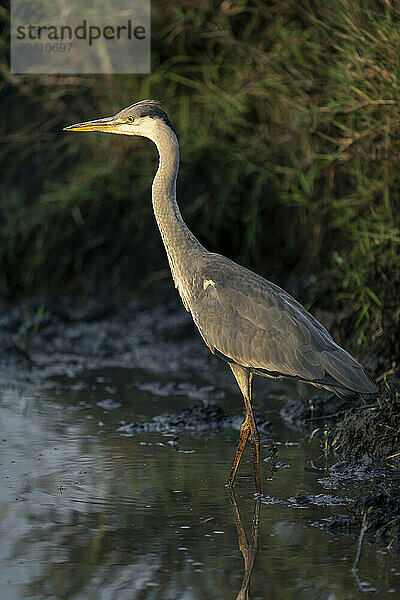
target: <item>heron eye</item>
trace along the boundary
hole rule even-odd
[[[127,119],[128,122],[132,123],[134,122],[134,118],[133,116],[129,116]]]

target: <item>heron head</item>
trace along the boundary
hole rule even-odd
[[[160,129],[168,127],[175,133],[174,128],[167,115],[159,106],[158,102],[151,100],[143,100],[132,105],[122,110],[113,116],[76,124],[64,128],[65,131],[73,131],[90,132],[94,131],[127,135],[137,135],[154,139]]]

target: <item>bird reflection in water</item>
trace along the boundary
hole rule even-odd
[[[244,564],[244,574],[241,587],[236,597],[236,600],[250,600],[250,581],[254,566],[255,561],[258,551],[258,539],[260,512],[260,497],[257,493],[254,503],[253,516],[251,528],[250,538],[248,538],[241,518],[239,507],[233,488],[229,488],[230,497],[232,504],[238,538],[238,542],[240,550],[243,556]]]

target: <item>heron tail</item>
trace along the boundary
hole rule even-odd
[[[337,349],[322,351],[322,365],[328,375],[320,383],[340,396],[350,396],[355,394],[370,395],[378,394],[378,387],[376,383],[373,379],[355,359],[346,351],[338,347]]]

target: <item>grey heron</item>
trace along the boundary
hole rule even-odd
[[[260,465],[260,440],[252,408],[252,387],[254,375],[275,378],[287,378],[311,384],[345,397],[357,394],[377,394],[377,385],[360,364],[334,341],[323,325],[287,292],[257,274],[221,255],[206,250],[183,221],[176,199],[176,183],[179,165],[179,148],[176,132],[167,115],[155,100],[143,100],[123,109],[115,115],[66,127],[65,131],[102,132],[145,137],[153,141],[158,150],[159,164],[152,186],[152,200],[154,212],[166,251],[173,279],[185,307],[191,314],[201,336],[211,352],[228,363],[242,393],[246,410],[246,416],[241,428],[236,454],[228,481],[229,486],[233,485],[237,468],[249,437],[252,450],[256,490],[261,490]]]

